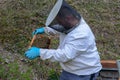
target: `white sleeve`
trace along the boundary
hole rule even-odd
[[[69,40],[69,41],[66,42],[66,43],[62,48],[54,50],[55,49],[40,49],[41,54],[40,52],[41,59],[45,60],[48,59],[52,61],[62,62],[66,62],[73,59],[77,56],[81,54],[79,53],[81,53],[87,50],[88,46],[88,43],[86,42],[88,42],[85,36],[81,38],[78,38],[74,39],[74,38]]]
[[[53,35],[60,34],[59,32],[49,27],[44,27],[45,31],[45,33],[49,35]]]
[[[73,54],[77,52],[76,51],[73,47],[72,49],[72,45],[65,44],[67,45],[63,47],[65,48],[59,49],[55,49],[57,50],[51,49],[40,49],[41,54],[40,55],[42,60],[44,60],[48,59],[53,62],[55,61],[60,62],[66,62],[72,59],[77,55]]]

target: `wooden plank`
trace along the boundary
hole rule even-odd
[[[117,65],[116,60],[101,60],[102,67],[105,68],[117,68]]]

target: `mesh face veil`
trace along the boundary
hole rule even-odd
[[[75,28],[77,24],[71,27],[70,28],[70,23],[69,23],[67,19],[66,21],[66,17],[69,16],[74,20],[78,20],[79,21],[81,17],[79,13],[78,14],[76,10],[75,10],[63,0],[62,4],[60,8],[60,9],[56,15],[56,16],[49,26],[50,27],[58,31],[63,33],[67,33],[74,29]],[[57,25],[56,26],[56,24],[57,24]]]
[[[77,11],[72,8],[68,3],[67,5],[67,2],[63,0],[62,6],[61,7],[57,15],[58,16],[62,18],[66,17],[67,15],[71,15],[75,17],[75,18],[79,20],[81,17],[79,13],[77,13]]]

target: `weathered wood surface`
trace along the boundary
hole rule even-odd
[[[100,72],[99,76],[97,80],[119,80],[118,77],[119,79],[119,74],[117,65],[116,60],[101,60],[102,67],[103,67],[101,71]]]

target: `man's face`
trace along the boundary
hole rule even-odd
[[[59,17],[56,17],[56,19],[58,23],[59,24],[63,26],[65,26],[65,20]]]
[[[58,24],[62,25],[65,29],[69,29],[70,28],[70,24],[68,22],[64,17],[64,19],[59,17],[56,17],[56,19],[58,23]]]

